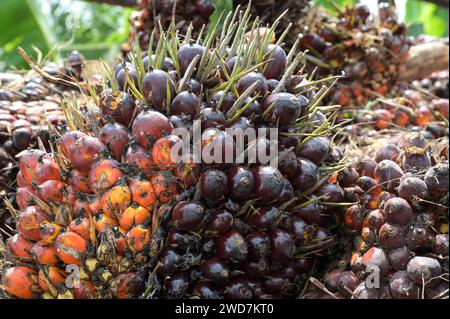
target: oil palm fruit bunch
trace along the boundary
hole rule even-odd
[[[212,0],[141,0],[140,3],[142,10],[133,12],[130,18],[130,23],[131,27],[129,37],[132,42],[138,40],[142,48],[147,48],[153,30],[159,31],[160,25],[166,30],[174,17],[177,22],[177,29],[183,34],[185,34],[190,24],[192,23],[194,33],[198,34],[203,25],[209,24],[209,18],[215,10]]]
[[[351,200],[356,203],[346,209],[345,225],[355,233],[353,254],[338,267],[326,273],[323,279],[324,287],[319,293],[315,290],[316,295],[341,298],[372,299],[399,299],[448,298],[449,283],[448,278],[448,222],[449,170],[448,157],[443,157],[430,151],[430,146],[422,135],[417,133],[403,133],[393,138],[390,143],[376,149],[373,157],[364,156],[353,167],[339,173],[338,179],[352,187],[345,188],[346,194],[352,194]]]
[[[300,44],[302,48],[310,50],[310,56],[311,68],[319,66],[317,74],[321,76],[328,74],[340,74],[344,71],[345,77],[330,96],[330,101],[349,108],[361,106],[373,98],[374,94],[384,96],[388,94],[397,81],[399,65],[406,60],[412,41],[407,35],[407,29],[405,25],[397,21],[394,7],[386,3],[380,3],[378,17],[379,23],[374,22],[375,18],[370,12],[367,6],[360,4],[347,8],[335,17],[326,14],[314,12],[306,21],[306,26],[302,33]]]
[[[443,137],[448,135],[448,124],[446,124],[449,118],[449,100],[438,97],[423,91],[412,89],[408,87],[404,88],[399,87],[398,89],[400,96],[393,98],[378,98],[370,101],[365,109],[347,110],[345,117],[352,118],[352,122],[344,128],[344,131],[352,136],[361,136],[362,132],[368,129],[374,129],[380,131],[385,130],[402,130],[407,129],[417,132],[422,132],[427,139],[431,140]]]
[[[437,96],[441,98],[449,99],[449,70],[445,70],[441,71],[432,73],[429,77],[421,80],[414,81],[413,84],[416,86],[428,91]]]
[[[330,86],[306,80],[308,76],[301,73],[303,54],[292,51],[287,54],[280,47],[283,37],[271,44],[277,22],[261,36],[258,23],[247,11],[224,16],[222,33],[212,32],[199,39],[177,36],[174,23],[143,55],[137,44],[127,62],[120,62],[110,71],[109,86],[98,97],[98,104],[87,113],[97,115],[95,126],[90,116],[82,116],[74,109],[67,119],[71,130],[62,136],[54,153],[31,150],[21,155],[18,193],[17,231],[6,244],[11,263],[3,271],[2,287],[6,294],[21,298],[41,297],[150,298],[245,298],[294,296],[318,259],[331,252],[333,237],[329,230],[343,196],[342,187],[328,178],[344,166],[342,153],[331,143],[336,108],[320,105]],[[81,282],[78,290],[64,284],[69,276],[69,265],[78,266]],[[277,151],[278,166],[259,156],[250,161],[252,150],[265,153],[272,149]],[[240,139],[242,132],[226,129],[260,129],[262,135]],[[177,158],[179,147],[194,145]],[[201,150],[201,156],[196,158],[195,145]],[[193,131],[193,137],[180,134]]]
[[[279,22],[279,26],[275,33],[279,35],[288,28],[290,28],[290,30],[284,41],[287,48],[291,48],[297,40],[298,36],[303,30],[302,26],[304,17],[307,15],[307,11],[310,7],[310,0],[290,0],[286,1],[266,0],[254,0],[249,5],[249,1],[234,0],[233,3],[235,7],[239,5],[243,6],[247,5],[251,6],[252,14],[260,17],[261,21],[271,24],[275,21],[287,10],[283,17]]]
[[[17,172],[17,162],[16,155],[30,147],[38,147],[38,140],[46,149],[50,150],[50,129],[62,130],[66,124],[63,110],[60,105],[62,101],[62,95],[71,95],[74,91],[70,88],[49,82],[36,72],[32,70],[24,74],[5,73],[1,78],[2,86],[0,93],[0,196],[4,196],[10,193],[15,187],[15,180]],[[59,68],[54,64],[49,63],[44,65],[42,69],[49,74],[56,77],[66,79],[82,80],[82,74],[83,58],[79,53],[74,51],[69,54],[65,61],[63,66]],[[10,216],[1,202],[0,204],[0,218],[9,226]],[[3,227],[1,220],[0,227]]]

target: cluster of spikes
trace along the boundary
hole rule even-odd
[[[61,136],[49,152],[34,150],[25,151],[20,158],[16,199],[19,209],[7,204],[16,220],[16,227],[10,231],[0,252],[3,256],[1,291],[4,296],[22,298],[269,298],[296,297],[310,274],[319,267],[321,258],[331,253],[334,240],[331,231],[341,207],[344,193],[333,175],[347,166],[343,154],[333,143],[337,107],[321,105],[323,99],[337,79],[333,77],[313,81],[304,72],[304,53],[297,53],[298,42],[287,54],[281,46],[288,29],[276,40],[274,34],[278,21],[268,28],[259,28],[259,19],[239,9],[219,19],[223,27],[220,32],[215,24],[208,34],[193,38],[190,27],[182,38],[172,23],[166,32],[161,29],[157,42],[152,35],[148,51],[143,53],[137,44],[129,56],[129,62],[122,61],[111,70],[105,66],[109,79],[102,94],[93,97],[97,104],[82,111],[72,103],[63,104],[69,131]],[[231,135],[227,129],[275,129],[276,137],[268,134],[245,140],[244,154],[253,149],[265,154],[274,147],[278,151],[277,166],[258,160],[237,162],[238,136]],[[193,154],[184,154],[181,162],[174,160],[172,149],[187,142],[171,132],[177,128],[193,132],[195,119],[201,123],[200,141],[200,149],[215,153],[214,161],[195,160]]]

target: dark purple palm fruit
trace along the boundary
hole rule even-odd
[[[254,189],[255,182],[254,180],[253,173],[245,167],[238,166],[233,168],[227,173],[228,185],[228,193],[231,199],[237,201],[243,201],[248,199],[252,196]]]
[[[28,127],[21,127],[17,129],[15,129],[12,133],[12,139],[13,145],[18,151],[22,151],[28,148],[35,140],[35,138],[32,129]]]
[[[188,91],[184,91],[177,94],[175,98],[174,98],[170,107],[170,115],[188,115],[193,119],[199,114],[201,105],[201,101],[199,97],[195,94]]]
[[[263,119],[267,122],[277,126],[281,130],[291,127],[293,123],[297,120],[299,116],[305,109],[309,102],[303,95],[296,96],[292,94],[282,92],[284,93],[275,93],[270,95],[262,101],[262,110],[265,114]]]
[[[250,72],[240,78],[236,85],[236,89],[239,95],[241,95],[251,86],[255,83],[257,84],[253,92],[252,96],[258,96],[261,100],[267,95],[268,89],[267,79],[263,75],[259,73],[254,72]]]
[[[400,197],[404,199],[410,203],[414,205],[414,203],[419,203],[421,199],[426,200],[429,195],[427,184],[423,180],[416,177],[407,177],[402,180],[399,186],[398,193]]]
[[[434,258],[420,256],[416,256],[411,259],[408,263],[407,268],[407,273],[410,278],[417,284],[421,285],[425,285],[431,287],[439,283],[438,277],[442,275],[442,268],[438,260]]]
[[[429,248],[431,244],[431,236],[429,232],[426,228],[419,227],[415,226],[417,227],[410,228],[407,233],[406,236],[406,243],[409,248],[413,250],[421,250],[427,248]]]
[[[390,250],[395,249],[401,247],[405,245],[405,234],[404,227],[394,224],[388,223],[384,223],[381,227],[378,234],[380,243],[385,249]]]
[[[212,166],[220,168],[224,168],[228,167],[235,161],[236,155],[235,143],[232,135],[225,131],[215,128],[209,128],[204,130],[201,137],[201,160],[205,165]]]
[[[324,206],[320,204],[320,201],[316,200],[318,196],[312,195],[310,196],[309,197],[310,203],[306,205],[301,206],[303,207],[293,209],[292,212],[298,217],[310,224],[319,224],[321,219],[321,215],[324,211],[325,210]]]
[[[119,90],[120,90],[124,91],[128,89],[130,85],[127,80],[127,74],[132,84],[137,87],[138,79],[137,72],[135,67],[132,63],[126,62],[120,62],[115,66],[114,71],[114,78],[117,84]]]
[[[215,169],[207,169],[200,177],[200,182],[201,194],[202,198],[206,199],[214,203],[220,201],[224,201],[228,193],[228,184],[227,175],[223,171]]]
[[[178,53],[178,57],[180,68],[180,76],[184,76],[184,75],[193,59],[197,56],[199,57],[196,64],[195,63],[195,68],[199,68],[198,67],[200,63],[200,60],[204,53],[205,53],[206,49],[204,46],[196,44],[184,44],[179,48]],[[195,75],[195,71],[194,69],[193,75]]]
[[[449,254],[449,235],[447,234],[437,234],[434,239],[433,242],[433,249],[436,253],[441,255],[444,256],[448,256]]]
[[[386,222],[393,223],[400,225],[408,225],[412,221],[413,215],[413,210],[409,204],[405,199],[398,197],[389,199],[384,206],[384,213]]]
[[[168,72],[174,69],[175,68],[174,63],[172,59],[168,57],[165,57],[162,62],[161,69],[167,72]],[[142,60],[144,68],[146,72],[150,71],[151,67],[155,61],[155,55],[151,55],[151,57],[150,58],[147,54]]]
[[[247,219],[247,223],[253,228],[262,230],[266,230],[275,225],[276,220],[279,215],[277,208],[273,206],[264,206],[254,210]]]
[[[351,297],[353,293],[353,291],[357,288],[360,283],[359,279],[356,276],[352,271],[344,271],[339,277],[337,281],[337,288],[339,292],[343,295],[347,297]]]
[[[381,276],[387,275],[390,270],[391,266],[387,257],[383,249],[375,247],[372,247],[363,255],[361,261],[365,271],[371,272],[374,270],[370,267],[373,267],[380,271]]]
[[[239,263],[245,260],[248,254],[248,250],[246,242],[242,235],[234,229],[228,231],[215,238],[215,247],[217,256],[222,259],[228,262],[233,263]]]
[[[229,91],[225,93],[225,91],[217,91],[211,98],[210,105],[212,109],[219,110],[224,113],[228,112],[228,111],[233,105],[236,101],[236,97],[234,93],[230,91]]]
[[[225,288],[224,297],[227,299],[251,299],[255,297],[254,290],[253,292],[251,281],[246,278],[241,276],[237,276],[232,278],[227,284]]]
[[[106,123],[100,130],[100,138],[101,142],[105,144],[111,151],[113,155],[116,160],[121,160],[122,155],[124,154],[124,150],[129,141],[131,137],[130,131],[123,125],[119,123]]]
[[[323,161],[328,155],[330,151],[330,140],[326,137],[313,137],[305,143],[302,147],[297,149],[296,152],[297,156],[308,159],[317,165],[320,165]]]
[[[175,95],[174,83],[166,71],[154,69],[146,73],[142,80],[143,91],[143,95],[146,101],[150,103],[157,109],[160,111],[165,112],[170,105]]]
[[[381,147],[380,148],[377,152],[375,157],[375,161],[377,162],[381,162],[383,160],[387,160],[396,161],[398,157],[401,152],[401,150],[397,145],[393,144],[388,144]]]
[[[393,269],[398,270],[396,271],[405,270],[406,268],[408,263],[412,256],[412,252],[411,251],[408,247],[404,246],[390,251],[388,255],[389,262]]]
[[[255,185],[254,190],[253,197],[258,199],[263,202],[269,202],[277,200],[283,189],[284,184],[283,180],[283,176],[278,169],[272,166],[264,166],[260,165],[253,169],[254,185]]]
[[[230,271],[224,261],[217,257],[211,257],[203,262],[200,266],[200,269],[202,273],[202,276],[216,284],[220,285],[228,282],[230,278]]]
[[[198,297],[202,299],[219,299],[223,298],[221,290],[217,287],[211,283],[207,282],[199,281],[195,286],[193,289],[193,296]]]
[[[287,232],[279,228],[273,228],[270,232],[270,256],[271,262],[277,264],[286,262],[293,257],[295,250],[295,244],[294,240],[291,235]]]
[[[341,203],[344,198],[344,193],[342,189],[338,184],[328,183],[324,183],[314,191],[314,194],[319,197],[320,196],[324,196],[326,202],[337,203]]]
[[[171,222],[174,228],[178,230],[188,231],[193,230],[199,227],[205,216],[205,210],[204,206],[200,203],[193,201],[184,201],[186,202],[181,202],[174,206],[172,211]]]
[[[175,273],[165,277],[163,285],[163,290],[166,296],[170,299],[178,299],[183,297],[187,293],[189,286],[190,280],[189,275],[189,271],[182,271]]]
[[[266,232],[258,231],[254,230],[250,230],[245,236],[245,240],[247,244],[248,250],[248,258],[251,260],[258,260],[267,257],[270,251],[270,238]]]
[[[431,159],[426,149],[420,148],[412,146],[405,147],[401,157],[401,165],[403,170],[407,171],[413,169],[420,169],[424,170],[430,168],[432,165]]]
[[[216,110],[212,108],[204,108],[202,109],[201,109],[199,118],[201,121],[201,127],[202,131],[203,131],[209,128],[222,128],[226,123],[226,119],[224,113],[219,110]]]
[[[290,178],[290,180],[295,189],[302,190],[300,191],[305,191],[309,189],[318,183],[319,179],[319,170],[317,166],[312,162],[306,159],[299,158],[299,163],[296,174]]]
[[[449,163],[440,163],[428,169],[425,175],[424,179],[428,189],[431,196],[436,197],[443,196],[449,192]]]
[[[263,74],[268,80],[273,79],[278,80],[281,76],[284,71],[285,66],[287,57],[285,52],[280,46],[273,44],[269,44],[267,50],[264,60],[268,62],[265,65]]]
[[[404,175],[403,171],[398,164],[390,160],[382,160],[376,167],[374,173],[375,178],[378,182],[382,188],[384,190],[392,192],[399,186],[401,177]]]
[[[99,98],[99,106],[103,116],[109,116],[115,121],[122,124],[127,127],[130,123],[134,112],[136,107],[135,99],[128,93],[119,91],[113,92],[109,89],[108,89],[102,93]]]
[[[208,223],[205,228],[205,234],[209,236],[217,236],[229,230],[233,225],[234,219],[232,214],[226,210],[219,210],[212,214],[212,215],[208,222]]]
[[[419,299],[420,293],[420,287],[413,282],[406,271],[399,271],[394,273],[391,278],[389,284],[391,293],[394,299]]]

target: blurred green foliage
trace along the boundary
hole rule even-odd
[[[432,3],[416,0],[408,0],[406,6],[406,12],[405,21],[409,24],[410,35],[417,36],[421,34],[425,34],[438,37],[444,37],[449,35],[449,10]]]
[[[81,52],[88,58],[102,58],[108,60],[114,57],[119,51],[121,43],[127,39],[129,26],[128,21],[131,9],[87,2],[66,0],[0,0],[0,27],[7,32],[0,33],[0,61],[3,61],[3,68],[27,68],[26,63],[17,52],[17,46],[23,47],[27,53],[36,58],[39,51],[55,60],[65,57],[72,50],[77,50]]]

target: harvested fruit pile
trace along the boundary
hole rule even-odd
[[[99,126],[91,125],[89,117],[76,119],[69,116],[69,125],[84,131],[68,131],[61,138],[53,154],[31,149],[20,156],[17,199],[20,209],[14,212],[18,230],[6,242],[2,291],[7,297],[36,298],[177,298],[181,297],[234,298],[296,297],[322,257],[331,254],[334,240],[331,231],[343,197],[343,191],[336,181],[329,180],[333,173],[343,167],[343,155],[331,141],[335,109],[319,105],[329,86],[317,88],[300,73],[303,54],[285,53],[279,45],[270,43],[274,35],[271,29],[263,35],[248,26],[251,18],[247,11],[238,21],[226,20],[231,30],[216,39],[214,33],[197,41],[187,38],[182,41],[172,29],[163,33],[150,56],[142,56],[138,50],[131,55],[130,62],[119,63],[111,73],[110,87],[98,97]],[[82,283],[76,288],[66,287],[67,265],[77,265]],[[172,150],[194,143],[200,148],[202,155],[197,162],[195,152],[190,150],[175,161]],[[200,122],[199,137],[181,138],[171,133],[174,128],[194,131]],[[243,133],[225,129],[261,129],[265,134],[240,140]],[[260,156],[277,150],[278,168]],[[253,149],[260,157],[251,157]],[[258,41],[248,41],[252,34]],[[237,160],[244,155],[245,162]]]
[[[18,171],[16,155],[30,147],[38,147],[38,140],[46,150],[50,151],[50,130],[62,131],[66,123],[63,110],[60,106],[63,95],[72,92],[69,88],[48,82],[40,75],[33,70],[24,75],[6,73],[2,74],[0,96],[0,196],[4,196],[13,191],[16,187],[15,179]],[[48,64],[42,68],[50,75],[63,78],[80,80],[83,60],[80,54],[73,51],[68,57],[63,67],[59,68],[53,64]],[[0,219],[10,225],[11,223],[7,221],[11,218],[2,203],[0,203]],[[2,223],[0,220],[0,228],[4,229]]]
[[[407,29],[405,25],[397,21],[394,8],[386,3],[380,3],[379,8],[379,23],[375,24],[374,19],[367,6],[360,4],[353,7],[348,7],[336,17],[314,11],[306,20],[306,26],[300,41],[301,48],[310,50],[310,56],[311,67],[315,66],[319,67],[317,74],[320,78],[327,74],[339,75],[344,72],[344,77],[329,98],[331,102],[350,108],[356,108],[373,99],[374,93],[385,96],[397,82],[400,64],[406,60],[412,41],[407,35]]]
[[[312,284],[306,295],[310,298],[360,298],[365,299],[392,298],[397,299],[448,298],[448,255],[449,251],[448,234],[448,213],[449,175],[448,152],[439,154],[430,152],[431,147],[421,134],[415,133],[410,134],[404,133],[393,137],[383,146],[377,149],[373,157],[365,156],[360,158],[356,165],[347,169],[338,179],[349,188],[345,188],[347,194],[352,194],[350,200],[358,203],[349,207],[345,213],[345,224],[355,234],[353,250],[348,250],[336,268],[329,271],[323,278],[324,286]]]

